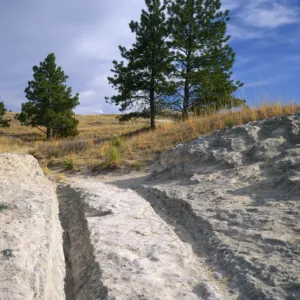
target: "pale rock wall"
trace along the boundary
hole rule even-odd
[[[27,299],[50,300],[56,300],[65,299],[64,287],[65,267],[62,243],[62,230],[58,216],[58,203],[53,185],[44,175],[36,159],[28,155],[18,154],[0,153],[0,300],[23,300]]]

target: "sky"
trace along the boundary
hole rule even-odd
[[[44,60],[49,53],[55,52],[57,62],[69,77],[67,85],[72,87],[74,93],[80,93],[80,105],[75,109],[78,114],[117,113],[119,108],[105,102],[105,96],[113,96],[113,91],[107,80],[114,59],[120,59],[118,45],[130,47],[134,41],[134,36],[131,32],[128,25],[131,20],[139,20],[141,11],[144,7],[144,0],[63,0],[12,0],[8,1],[0,1],[0,55],[1,59],[0,86],[0,100],[4,102],[8,110],[20,111],[22,102],[26,102],[24,91],[32,77],[32,67]],[[261,103],[277,101],[288,102],[296,101],[300,103],[300,47],[300,0],[222,0],[222,9],[230,9],[231,20],[228,25],[228,32],[231,36],[230,44],[236,53],[236,60],[233,70],[233,79],[243,81],[245,86],[237,92],[237,96],[244,98],[253,106]]]

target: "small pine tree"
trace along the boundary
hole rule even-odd
[[[126,60],[126,63],[113,61],[113,70],[114,76],[107,79],[118,93],[110,99],[112,103],[119,105],[121,111],[125,111],[129,109],[139,111],[143,117],[150,115],[150,123],[151,129],[155,129],[155,117],[165,104],[164,99],[174,91],[174,86],[168,82],[168,77],[173,70],[172,58],[167,41],[169,35],[165,13],[166,7],[160,0],[145,0],[147,10],[142,10],[140,23],[132,21],[129,26],[131,30],[136,36],[136,40],[131,49],[128,50],[124,47],[119,46],[122,58]]]
[[[230,37],[226,33],[227,23],[229,20],[229,11],[221,11],[221,0],[170,0],[168,6],[171,35],[172,47],[175,51],[175,62],[177,69],[175,74],[177,89],[178,103],[181,107],[183,115],[183,119],[188,119],[188,112],[193,108],[197,107],[199,108],[208,103],[217,107],[222,107],[220,100],[230,104],[232,93],[238,89],[243,84],[239,81],[233,82],[230,78],[232,74],[230,71],[235,61],[235,54],[232,49],[228,44]]]
[[[0,102],[0,128],[10,127],[10,121],[12,120],[8,119],[5,119],[3,118],[7,111],[5,108],[4,103],[2,102]]]
[[[72,97],[72,89],[64,84],[68,78],[64,73],[61,67],[57,67],[55,56],[52,52],[39,66],[33,66],[33,73],[34,80],[28,82],[28,86],[25,90],[26,97],[29,101],[22,104],[22,112],[16,117],[21,123],[23,125],[35,127],[44,132],[49,140],[52,137],[61,137],[74,136],[78,134],[77,130],[78,120],[75,119],[73,110],[79,103],[79,93]]]

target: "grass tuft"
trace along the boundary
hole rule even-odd
[[[109,168],[111,169],[115,168],[119,168],[121,164],[121,155],[120,150],[116,147],[112,145],[111,145],[109,146],[108,146],[105,152],[105,157],[104,164],[105,168]]]
[[[73,170],[75,168],[74,165],[73,160],[68,158],[67,158],[63,160],[62,164],[66,171],[67,170]]]

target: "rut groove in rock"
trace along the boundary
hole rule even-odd
[[[101,272],[99,264],[94,260],[94,250],[90,238],[85,215],[84,204],[79,197],[78,193],[69,186],[60,185],[57,189],[57,193],[59,201],[60,217],[61,224],[64,231],[63,236],[63,244],[66,266],[65,288],[66,300],[84,300],[88,299],[109,300],[107,288],[103,284],[101,278]]]
[[[267,300],[274,299],[268,292],[258,285],[248,277],[246,269],[251,267],[251,265],[247,265],[247,261],[240,257],[218,239],[209,222],[202,218],[194,212],[190,204],[183,200],[169,197],[166,193],[156,188],[148,186],[142,186],[135,190],[149,202],[157,214],[169,224],[180,224],[192,239],[190,242],[195,252],[201,251],[206,254],[210,261],[208,261],[213,268],[219,271],[220,269],[224,272],[225,276],[232,277],[231,285],[232,289],[239,292],[238,300],[255,299]],[[176,235],[180,238],[182,236]]]
[[[75,182],[57,187],[60,204],[62,225],[65,231],[65,251],[68,273],[66,284],[67,300],[96,299],[142,300],[197,300],[236,300],[236,294],[230,292],[225,277],[216,278],[202,258],[193,252],[190,244],[179,239],[172,227],[167,224],[152,208],[149,202],[132,190],[128,189],[124,190],[98,181],[82,179]]]

